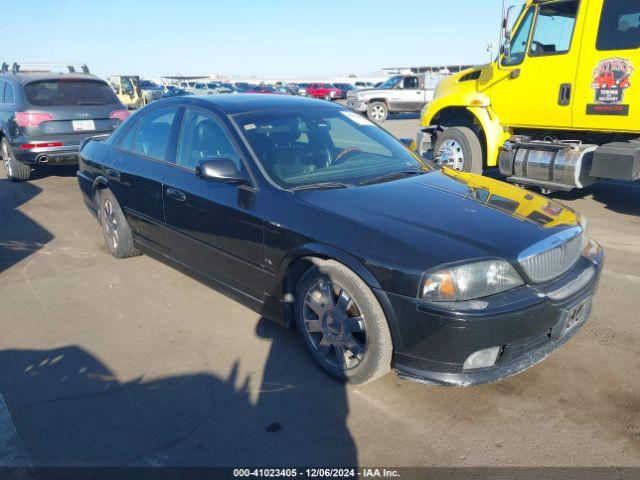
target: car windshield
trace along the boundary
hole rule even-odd
[[[99,81],[72,79],[55,79],[53,80],[44,80],[31,82],[25,86],[25,91],[26,97],[29,103],[35,106],[67,106],[90,105],[109,105],[118,103],[118,99],[113,91],[106,82]]]
[[[360,115],[349,110],[316,108],[296,111],[243,114],[235,118],[257,157],[272,180],[284,188],[291,188],[327,184],[342,186],[351,186],[374,181],[379,178],[393,179],[388,175],[421,173],[433,169],[423,159],[410,151],[387,132],[379,128]]]
[[[383,83],[381,84],[379,88],[384,89],[390,89],[395,87],[402,78],[401,76],[395,76],[388,79]]]

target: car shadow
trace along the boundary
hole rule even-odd
[[[552,197],[560,201],[567,201],[574,200],[591,196],[595,201],[604,205],[606,209],[623,214],[640,216],[640,182],[599,181],[593,185],[583,189],[575,190],[568,192],[553,192]]]
[[[250,376],[241,375],[239,362],[231,365],[228,375],[220,377],[205,372],[146,379],[142,377],[121,379],[93,354],[76,345],[47,350],[7,350],[0,352],[0,388],[19,439],[19,443],[34,467],[89,467],[104,468],[129,467],[201,467],[240,466],[244,467],[329,466],[355,466],[357,462],[355,445],[346,426],[347,406],[344,386],[327,379],[308,362],[300,361],[301,352],[292,333],[260,320],[257,329],[273,342],[262,380],[255,386]],[[0,400],[0,424],[5,423]]]
[[[21,211],[19,208],[41,193],[42,189],[34,184],[26,182],[22,183],[15,183],[3,178],[0,182],[0,273],[8,269],[40,249],[53,239],[53,234],[44,228]]]
[[[75,177],[76,173],[78,169],[78,165],[63,165],[55,166],[43,165],[39,165],[32,169],[31,181],[36,180],[42,179],[50,177]]]

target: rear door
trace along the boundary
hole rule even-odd
[[[511,53],[510,57],[502,57],[500,68],[494,68],[492,79],[488,79],[492,104],[503,125],[527,127],[550,127],[565,128],[572,123],[572,107],[575,95],[575,76],[580,50],[580,33],[576,25],[581,25],[584,18],[587,3],[576,0],[559,0],[557,1],[544,1],[537,5],[531,5],[524,14],[512,38]]]
[[[115,195],[124,211],[136,240],[164,255],[170,256],[170,248],[164,224],[162,184],[167,167],[167,161],[173,154],[171,139],[175,134],[181,113],[177,107],[165,107],[143,113],[135,122],[130,122],[127,130],[117,145],[114,163],[106,172]]]
[[[631,100],[640,98],[640,78],[635,70],[640,67],[640,2],[625,0],[592,0],[589,4],[588,21],[585,26],[582,53],[576,83],[576,101],[574,107],[574,127],[586,129],[629,131],[638,131],[640,127],[640,104]]]
[[[243,292],[256,299],[261,299],[263,292],[262,278],[263,250],[263,211],[265,206],[258,201],[258,192],[252,188],[204,180],[195,175],[197,161],[219,157],[229,158],[241,169],[248,170],[241,158],[240,149],[219,117],[205,110],[187,107],[182,124],[174,166],[170,166],[164,179],[164,205],[166,222],[174,259],[179,262],[229,287]]]
[[[113,91],[107,83],[97,79],[57,78],[31,81],[24,86],[25,99],[28,106],[28,111],[34,111],[48,115],[48,118],[37,125],[30,125],[22,128],[32,140],[67,139],[64,146],[78,144],[81,139],[89,135],[104,133],[110,133],[120,124],[120,120],[112,117],[111,113],[123,108]]]

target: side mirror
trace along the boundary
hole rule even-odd
[[[239,185],[244,185],[249,183],[249,178],[247,174],[237,169],[236,164],[228,158],[223,158],[216,158],[201,160],[196,166],[196,175],[204,180],[221,183],[225,183]]]
[[[503,9],[502,31],[501,46],[501,53],[504,57],[509,58],[511,51],[511,34],[512,14],[515,9],[515,4],[507,7],[505,2]]]

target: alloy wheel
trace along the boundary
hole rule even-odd
[[[367,347],[366,321],[360,310],[353,299],[346,290],[327,279],[320,279],[309,288],[305,297],[303,309],[303,317],[306,334],[310,342],[322,361],[330,366],[344,371],[357,367],[363,360]]]
[[[437,163],[440,165],[446,166],[455,170],[463,171],[464,167],[464,152],[462,147],[459,142],[453,139],[446,139],[443,143],[437,153]]]
[[[118,223],[115,209],[111,201],[107,199],[103,202],[102,215],[103,219],[102,220],[104,232],[108,242],[113,249],[117,249],[119,242]]]
[[[380,105],[373,105],[371,109],[371,114],[372,118],[376,121],[382,121],[385,117],[386,112],[385,111],[384,107]]]
[[[12,166],[10,160],[10,153],[8,152],[7,145],[4,141],[2,144],[2,148],[1,153],[5,168],[7,177],[12,177],[13,175]]]

